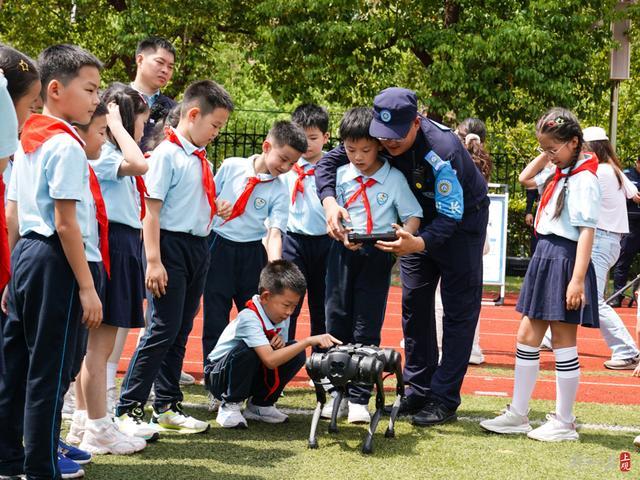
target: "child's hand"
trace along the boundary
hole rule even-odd
[[[335,345],[341,345],[342,342],[329,334],[324,334],[320,335],[309,337],[309,342],[311,346],[316,346],[324,349],[333,347]]]
[[[527,213],[525,217],[525,221],[526,225],[530,227],[533,226],[534,222],[534,218],[532,214],[531,213]]]
[[[271,339],[270,343],[271,347],[275,350],[277,350],[283,348],[286,344],[286,343],[280,335],[276,335]]]
[[[161,262],[154,262],[149,264],[148,262],[145,282],[147,289],[150,290],[154,297],[158,298],[166,293],[166,287],[168,283],[168,276],[166,271]]]
[[[569,310],[577,310],[583,305],[585,301],[584,286],[584,282],[579,282],[572,279],[569,284],[567,288],[566,297],[566,308]]]
[[[343,237],[342,242],[345,247],[350,250],[355,251],[359,250],[364,245],[361,243],[353,243],[348,240],[348,234],[352,232],[354,228],[348,227],[346,227],[346,231],[344,236]]]
[[[107,124],[110,129],[116,126],[122,126],[122,120],[118,104],[114,102],[110,102],[107,106],[108,110],[107,119]]]
[[[231,214],[232,210],[232,205],[229,201],[225,200],[216,200],[217,215],[224,220],[228,219]]]
[[[82,322],[90,329],[99,327],[102,321],[103,312],[102,308],[102,304],[98,295],[94,287],[93,286],[89,288],[81,288],[79,291],[79,296],[83,312],[82,315]]]
[[[0,306],[5,315],[8,315],[8,285],[4,290],[2,296],[1,303],[0,301]]]

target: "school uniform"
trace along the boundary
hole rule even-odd
[[[239,311],[258,289],[259,276],[261,271],[267,263],[267,253],[261,241],[270,228],[278,228],[282,233],[286,231],[288,216],[288,198],[287,187],[281,178],[266,174],[256,174],[254,167],[256,155],[248,158],[229,158],[225,160],[216,175],[215,180],[219,200],[229,201],[233,206],[232,214],[226,221],[216,216],[209,242],[211,255],[209,271],[207,275],[203,304],[204,321],[203,330],[203,361],[206,361],[206,356],[215,346],[222,332],[228,323],[232,300]]]
[[[153,383],[155,391],[154,409],[159,412],[165,407],[182,401],[183,397],[179,384],[186,344],[200,302],[209,261],[207,238],[214,209],[213,205],[212,174],[204,153],[206,149],[196,147],[176,131],[171,129],[169,137],[154,150],[149,160],[149,169],[145,177],[147,198],[163,201],[160,213],[160,248],[161,260],[169,278],[165,294],[158,299],[148,294],[147,299],[151,315],[145,332],[133,356],[123,382],[121,394],[117,409],[117,416],[145,405]]]
[[[327,332],[345,343],[359,343],[367,345],[379,345],[390,281],[390,273],[396,258],[392,254],[379,250],[373,245],[365,245],[360,249],[353,252],[337,241],[332,243],[327,264],[326,287],[327,291],[326,306]],[[348,210],[352,222],[344,226],[352,228],[354,233],[385,233],[393,230],[390,224],[407,221],[411,217],[422,218],[422,209],[410,190],[406,180],[401,172],[392,167],[385,160],[380,169],[370,177],[366,177],[351,163],[338,168],[336,182],[337,201]],[[370,388],[350,384],[348,391],[349,401],[367,405],[370,395]]]
[[[0,421],[3,427],[0,431],[0,475],[27,474],[28,478],[61,478],[56,461],[63,399],[77,365],[78,348],[81,343],[81,306],[78,294],[78,284],[65,255],[55,228],[54,205],[56,200],[72,200],[77,202],[77,217],[96,287],[100,291],[100,251],[90,249],[90,238],[97,229],[95,208],[89,203],[89,172],[82,141],[68,123],[43,115],[32,115],[24,126],[20,148],[16,154],[8,198],[17,202],[20,239],[12,252],[12,277],[9,284],[9,314],[4,329],[3,352],[8,363],[6,374],[0,377]],[[64,133],[47,133],[47,126]]]
[[[601,192],[596,175],[598,164],[594,154],[586,154],[586,158],[578,161],[573,168],[565,168],[561,172],[569,177],[559,178],[547,203],[543,192],[540,202],[535,221],[539,241],[526,273],[515,310],[535,320],[557,321],[595,328],[599,327],[597,280],[593,266],[590,260],[584,282],[585,294],[585,304],[579,310],[567,310],[566,305],[566,295],[567,287],[572,278],[576,257],[577,243],[581,227],[596,229],[598,222]],[[557,200],[563,188],[565,192],[565,204],[559,217],[554,218]],[[556,174],[554,169],[550,172],[544,171],[536,177],[536,183],[542,191],[549,174]],[[586,171],[590,163],[593,167],[593,171]]]
[[[286,385],[304,365],[306,358],[304,350],[287,362],[272,370],[264,367],[254,349],[261,346],[269,345],[274,335],[279,335],[284,339],[288,337],[289,318],[274,325],[264,311],[258,295],[254,295],[245,309],[241,310],[236,318],[226,326],[215,347],[207,356],[205,371],[208,387],[212,394],[221,401],[236,403],[241,402],[250,397],[253,404],[260,406],[271,406],[277,401]]]
[[[283,238],[282,257],[296,264],[304,275],[307,283],[307,298],[310,317],[311,335],[318,335],[326,332],[324,307],[325,299],[326,263],[332,241],[326,233],[326,222],[324,210],[317,195],[315,183],[315,166],[304,159],[300,158],[293,170],[282,176],[287,185],[290,197],[289,214],[286,234]],[[302,297],[299,304],[290,318],[289,335],[288,341],[295,340],[297,321],[304,299]]]
[[[106,284],[105,293],[105,315],[103,323],[110,326],[126,328],[139,328],[144,326],[143,301],[145,293],[144,272],[142,261],[143,253],[141,213],[144,205],[144,182],[139,178],[131,176],[119,176],[118,171],[124,159],[121,151],[112,143],[106,142],[102,149],[99,159],[89,161],[100,183],[109,222],[109,239],[111,268],[110,277]]]
[[[3,74],[0,74],[0,118],[3,127],[0,131],[0,158],[4,158],[12,156],[18,148],[18,122],[13,102],[7,88],[8,83]],[[0,237],[0,293],[5,287],[8,282],[10,273],[10,257],[8,245],[8,237],[5,232],[6,228],[5,206],[6,204],[6,188],[10,174],[10,165],[8,164],[0,181],[0,197],[3,202],[0,211],[0,231],[2,234]],[[0,346],[2,343],[2,327],[6,317],[4,312],[0,311]],[[0,348],[0,376],[4,371],[4,359]],[[9,169],[9,176],[5,175]]]

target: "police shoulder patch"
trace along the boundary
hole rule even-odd
[[[449,196],[452,190],[452,182],[446,179],[441,179],[443,180],[438,181],[437,186],[438,193],[439,193],[443,196]]]

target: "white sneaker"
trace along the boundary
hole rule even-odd
[[[474,365],[479,365],[484,363],[485,362],[485,358],[482,351],[479,347],[473,347],[471,353],[468,363]]]
[[[528,437],[535,440],[550,442],[571,441],[575,441],[579,439],[579,435],[576,430],[575,417],[571,423],[566,423],[559,420],[555,414],[551,413],[546,416],[547,421],[541,426],[528,433]]]
[[[68,390],[64,397],[64,402],[62,410],[62,418],[67,420],[71,419],[75,410],[75,404],[76,406],[75,397],[75,382],[72,382],[70,385]]]
[[[139,437],[126,435],[120,431],[113,421],[107,420],[95,422],[89,421],[82,443],[80,444],[80,448],[93,454],[102,455],[108,454],[119,455],[126,455],[135,453],[143,450],[146,446],[146,441]]]
[[[519,415],[512,410],[510,405],[508,405],[501,415],[493,419],[481,421],[480,426],[486,430],[496,433],[503,434],[523,434],[531,432],[532,428],[529,423],[528,417]]]
[[[195,383],[195,378],[191,375],[183,371],[181,371],[181,373],[179,381],[180,386],[185,386],[194,385]]]
[[[66,442],[74,445],[78,445],[82,442],[84,434],[85,434],[87,417],[86,411],[76,411],[73,415],[69,430],[65,438]]]
[[[244,429],[248,427],[246,420],[241,412],[242,403],[222,402],[218,411],[216,422],[224,428],[240,428]]]
[[[218,411],[221,403],[221,401],[215,398],[213,394],[209,392],[208,395],[208,401],[207,410],[210,412],[214,413]]]
[[[115,406],[118,400],[118,394],[116,386],[107,389],[107,415],[113,417],[115,414]]]
[[[147,423],[143,422],[144,411],[140,408],[133,411],[122,414],[120,417],[115,417],[114,420],[115,424],[120,432],[131,437],[137,437],[143,439],[147,442],[152,442],[158,439],[159,435],[158,431]]]
[[[368,409],[368,405],[364,405],[351,402],[348,402],[348,423],[362,424],[366,423],[370,423],[371,417]]]
[[[191,416],[185,414],[179,402],[177,402],[164,412],[158,413],[154,410],[150,424],[159,431],[170,431],[179,433],[190,434],[203,433],[209,430],[210,426],[208,422],[198,420]]]
[[[322,409],[321,414],[321,418],[330,419],[332,415],[333,407],[336,395],[335,393],[332,393],[329,400]],[[347,399],[343,398],[340,404],[337,417],[338,419],[347,416],[348,406]]]
[[[283,423],[288,421],[288,416],[277,409],[274,405],[270,406],[257,406],[252,404],[251,400],[248,400],[246,410],[245,408],[244,415],[245,419],[250,420],[259,421],[272,424],[276,424]]]

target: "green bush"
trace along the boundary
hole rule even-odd
[[[532,233],[531,227],[527,226],[525,222],[525,217],[526,199],[523,193],[517,192],[509,199],[508,214],[507,239],[507,256],[522,257],[528,257],[530,254],[530,241]]]

